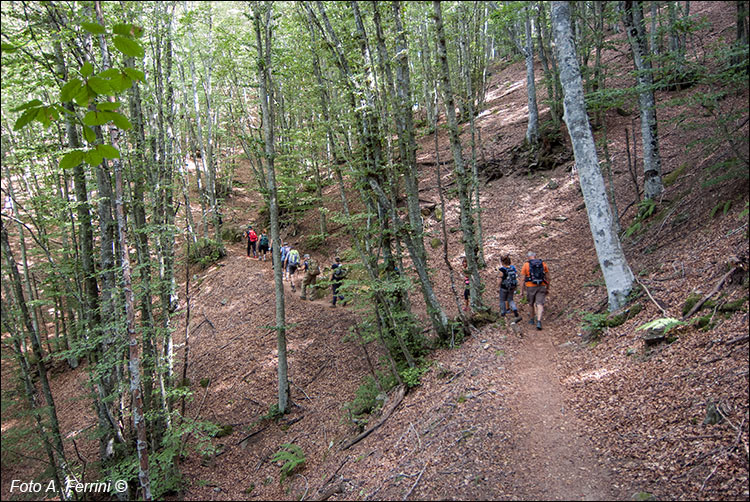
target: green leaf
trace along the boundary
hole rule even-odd
[[[88,85],[95,93],[99,95],[103,95],[112,94],[112,88],[108,80],[106,80],[97,76],[93,76],[88,79]]]
[[[85,62],[80,71],[81,75],[85,78],[88,77],[93,74],[94,69],[92,64],[89,62]]]
[[[109,112],[110,118],[119,129],[124,130],[128,130],[132,128],[132,125],[126,117],[121,114],[117,112]]]
[[[91,167],[101,164],[103,160],[103,156],[95,148],[86,152],[85,156],[85,160]]]
[[[127,36],[125,37],[130,37],[131,35],[132,24],[126,23],[117,23],[112,28],[114,33],[120,35]]]
[[[38,112],[38,108],[31,108],[26,110],[25,110],[23,114],[18,118],[14,126],[14,131],[17,131],[23,128],[35,118]]]
[[[51,121],[49,116],[47,107],[43,106],[38,109],[38,112],[35,118],[37,120],[46,128],[51,125]]]
[[[639,326],[636,330],[669,328],[677,325],[684,324],[684,323],[675,318],[669,317],[664,318],[659,318]]]
[[[110,119],[108,116],[109,112],[100,112],[92,110],[87,112],[83,119],[83,123],[90,126],[98,126],[106,124]]]
[[[103,157],[112,159],[115,158],[120,158],[120,154],[119,150],[114,147],[110,145],[105,144],[97,145],[96,149]]]
[[[91,127],[85,126],[83,128],[83,136],[87,143],[91,144],[95,143],[97,138],[95,132]]]
[[[113,90],[119,93],[123,92],[128,89],[132,86],[132,82],[128,76],[119,72],[118,75],[111,78],[109,82]]]
[[[67,102],[71,101],[76,94],[80,89],[83,84],[81,80],[77,78],[74,78],[66,83],[62,88],[60,94],[60,100],[63,102]]]
[[[145,76],[144,72],[133,68],[126,67],[122,69],[124,73],[133,80],[144,81],[145,77]]]
[[[108,79],[110,79],[115,76],[119,75],[120,71],[118,69],[114,68],[110,68],[110,69],[105,70],[97,74],[97,76]]]
[[[15,52],[18,48],[10,43],[2,42],[1,47],[2,51],[5,52],[10,53]]]
[[[78,93],[75,95],[74,100],[79,106],[87,106],[90,98],[94,96],[94,94],[91,94],[89,87],[82,85],[82,86]]]
[[[82,22],[81,25],[85,30],[93,34],[97,35],[106,33],[105,28],[97,23]]]
[[[116,101],[114,102],[105,101],[103,102],[97,103],[96,107],[97,107],[98,110],[103,111],[110,111],[117,110],[121,105],[121,103]]]
[[[69,152],[62,157],[59,164],[60,168],[64,170],[73,168],[79,164],[84,160],[85,155],[83,151],[79,150],[74,150]]]
[[[120,35],[114,36],[114,44],[117,49],[121,52],[127,56],[135,57],[140,58],[144,56],[144,50],[139,43]]]
[[[39,99],[35,99],[33,100],[28,102],[12,110],[13,111],[19,111],[27,109],[34,107],[38,107],[43,104]]]

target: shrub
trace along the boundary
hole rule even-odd
[[[188,260],[190,264],[198,265],[202,269],[204,269],[225,256],[226,256],[226,251],[222,243],[209,239],[200,239],[195,246],[191,246]]]

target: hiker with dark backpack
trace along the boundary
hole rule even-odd
[[[296,248],[297,244],[296,242],[290,250],[287,255],[287,270],[289,279],[291,286],[292,291],[295,292],[294,275],[300,263],[300,257],[299,252]]]
[[[505,316],[506,313],[512,310],[517,322],[520,318],[516,304],[513,299],[516,289],[518,285],[517,272],[515,268],[511,263],[510,255],[501,256],[501,264],[503,265],[500,269],[501,274],[499,291],[500,301],[500,310],[501,316]]]
[[[335,262],[331,267],[333,272],[331,277],[333,297],[332,302],[332,307],[336,307],[337,299],[342,301],[342,305],[345,303],[343,295],[339,295],[338,292],[348,271],[342,266],[340,257],[336,257]]]
[[[529,260],[523,265],[521,273],[525,278],[523,286],[523,291],[527,297],[531,313],[531,317],[529,324],[536,324],[536,329],[541,331],[542,327],[541,320],[545,301],[549,291],[550,279],[548,267],[542,260],[536,258],[536,252],[528,252]]]
[[[262,254],[263,261],[266,261],[266,255],[269,250],[269,240],[265,229],[263,229],[259,238],[258,247],[258,251],[259,255]]]
[[[308,286],[312,287],[316,284],[317,276],[321,273],[318,263],[313,259],[311,259],[309,254],[304,254],[303,270],[305,274],[302,281],[301,294],[301,300],[307,300],[306,290]]]
[[[287,256],[291,248],[289,244],[282,242],[280,249],[280,260],[282,271],[282,279],[286,278],[287,272]]]
[[[464,255],[462,258],[462,269],[464,277],[464,300],[465,298],[464,307],[464,311],[468,312],[470,308],[469,306],[470,296],[470,274],[468,268],[468,264],[467,259]]]
[[[247,250],[247,257],[250,258],[251,249],[252,249],[253,257],[257,258],[256,246],[258,238],[256,233],[250,225],[246,233],[248,241]]]

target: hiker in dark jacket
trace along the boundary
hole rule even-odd
[[[542,329],[542,315],[546,298],[549,293],[550,277],[547,265],[541,260],[536,258],[536,253],[532,251],[528,253],[529,260],[523,265],[521,273],[524,278],[522,290],[527,297],[531,313],[531,318],[528,324],[536,324],[537,331]]]
[[[335,262],[332,266],[332,274],[331,278],[333,295],[332,302],[332,307],[336,306],[337,299],[342,301],[342,306],[344,303],[344,296],[337,293],[342,284],[346,274],[346,270],[343,266],[339,257],[335,257]]]
[[[462,258],[462,269],[464,277],[464,300],[465,298],[464,307],[464,311],[468,312],[470,308],[469,304],[470,296],[470,274],[469,272],[467,259],[464,255]]]
[[[510,255],[501,256],[501,262],[502,266],[500,270],[501,275],[500,280],[499,294],[500,298],[500,310],[501,316],[505,316],[506,312],[512,311],[517,321],[520,318],[516,304],[513,299],[518,283],[517,276],[517,272],[515,268],[511,263]]]

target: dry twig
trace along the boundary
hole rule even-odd
[[[409,491],[403,498],[402,500],[406,501],[413,491],[419,482],[429,462],[428,460],[423,467],[417,478],[417,479]]]
[[[664,315],[665,317],[669,317],[667,311],[663,308],[659,304],[654,298],[651,294],[647,287],[636,277],[635,278],[636,282],[643,287],[649,297],[652,301],[661,311]]]

